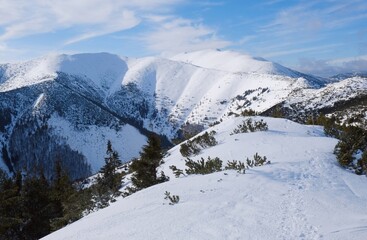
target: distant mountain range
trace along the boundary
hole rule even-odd
[[[230,51],[206,50],[180,54],[169,59],[157,57],[134,58],[122,57],[106,53],[67,55],[53,55],[22,63],[0,65],[0,144],[2,160],[0,166],[11,171],[25,167],[29,168],[42,165],[48,176],[52,175],[55,161],[60,160],[68,169],[73,178],[80,178],[97,171],[104,164],[104,156],[107,140],[111,140],[114,147],[125,162],[137,156],[149,133],[154,132],[160,134],[166,145],[173,139],[180,136],[182,125],[193,124],[206,128],[214,122],[226,119],[247,109],[252,109],[261,113],[269,113],[276,107],[282,109],[286,116],[295,119],[303,119],[307,114],[340,112],[340,118],[355,114],[361,114],[360,99],[365,99],[366,91],[366,76],[351,76],[328,79],[307,75],[266,60]]]

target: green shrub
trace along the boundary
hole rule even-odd
[[[210,132],[205,132],[204,134],[197,137],[191,140],[186,141],[186,143],[181,144],[180,148],[180,152],[184,157],[188,157],[194,155],[196,155],[200,153],[201,149],[209,147],[214,146],[218,143],[217,142],[214,136],[216,134],[215,130]]]
[[[237,170],[238,173],[245,173],[245,164],[242,162],[235,160],[231,161],[228,161],[227,163],[227,167],[226,165],[225,170]]]
[[[185,163],[188,168],[185,170],[187,175],[192,174],[200,174],[204,175],[205,174],[209,174],[214,172],[218,172],[222,170],[222,161],[217,157],[213,159],[212,160],[209,156],[207,161],[205,161],[203,157],[201,160],[195,161],[191,159],[187,158],[187,160],[185,160]]]
[[[183,170],[177,168],[176,166],[172,165],[168,168],[170,168],[172,170],[176,178],[178,178],[180,175],[184,175]]]
[[[250,166],[251,168],[254,167],[261,166],[266,164],[270,164],[270,161],[267,161],[267,160],[266,156],[262,157],[256,153],[251,161],[248,157],[246,161],[248,169]]]
[[[165,195],[164,199],[167,200],[171,201],[170,202],[169,205],[173,205],[178,203],[180,199],[181,198],[177,195],[172,195],[171,197],[170,192],[166,191],[164,195]]]
[[[365,151],[367,144],[367,132],[360,128],[352,126],[344,127],[342,132],[339,134],[340,140],[336,146],[334,152],[340,165],[347,168],[357,169],[359,167],[355,163],[355,154],[359,151]]]
[[[241,115],[246,117],[249,116],[255,116],[259,114],[255,111],[251,109],[247,109],[243,111],[242,110]]]
[[[235,128],[231,134],[231,135],[235,134],[252,132],[261,131],[266,131],[268,130],[268,126],[266,122],[262,119],[259,121],[255,121],[253,122],[251,118],[249,118],[245,120],[244,119],[243,123],[238,125],[236,129]]]

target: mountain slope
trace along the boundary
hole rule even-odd
[[[195,124],[203,128],[216,121],[222,120],[234,113],[239,114],[247,107],[261,112],[285,100],[292,90],[303,88],[313,88],[319,83],[310,76],[294,75],[295,72],[273,63],[251,57],[251,64],[265,66],[248,72],[224,71],[216,65],[210,68],[198,66],[180,61],[154,57],[135,59],[127,58],[105,53],[97,54],[53,55],[22,63],[0,65],[0,139],[1,157],[11,171],[22,168],[24,164],[32,169],[36,165],[45,165],[48,175],[52,174],[54,161],[61,158],[70,170],[79,169],[72,174],[75,178],[87,175],[98,170],[103,163],[104,145],[110,137],[113,144],[120,153],[124,161],[136,156],[150,131],[159,132],[168,146],[168,140],[181,136],[184,123]],[[221,57],[221,51],[197,52],[203,56],[217,54],[217,58]],[[248,56],[239,55],[238,59],[233,56],[233,65],[237,61],[241,67],[242,60]],[[89,139],[93,136],[99,140],[94,142]],[[229,52],[229,58],[234,54]]]
[[[355,125],[366,129],[367,117],[367,78],[358,76],[342,80],[341,81],[326,85],[325,87],[317,89],[297,89],[291,92],[285,101],[266,111],[265,114],[269,114],[275,109],[281,109],[285,117],[302,122],[307,120],[311,116],[318,116],[320,113],[334,116],[336,120],[342,123]]]
[[[228,120],[208,130],[215,130],[218,145],[204,150],[193,159],[219,156],[223,161],[236,159],[244,161],[246,157],[250,158],[255,152],[267,156],[271,164],[247,170],[245,175],[231,171],[220,172],[207,175],[192,175],[176,179],[171,174],[171,180],[136,193],[124,199],[120,199],[109,207],[92,214],[44,238],[49,240],[66,239],[119,239],[123,238],[136,239],[334,239],[364,239],[367,231],[366,208],[367,191],[364,187],[367,180],[365,176],[358,176],[339,167],[332,152],[337,140],[324,136],[322,128],[317,126],[306,126],[282,119],[265,118],[270,130],[263,132],[247,133],[230,135],[234,128],[243,121],[242,117]],[[181,155],[178,146],[169,151],[162,168],[168,174],[168,167],[173,164],[182,169],[184,164],[184,159]],[[172,207],[164,198],[165,190],[180,196],[180,202]]]

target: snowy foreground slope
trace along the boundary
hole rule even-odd
[[[246,170],[246,174],[240,174],[234,171],[227,171],[206,175],[192,175],[176,179],[171,175],[171,180],[136,193],[124,199],[120,199],[109,207],[94,213],[44,238],[48,240],[69,239],[241,239],[366,239],[367,231],[367,177],[358,176],[339,167],[332,152],[337,140],[324,136],[322,128],[317,126],[306,126],[282,119],[265,118],[270,131],[230,135],[234,128],[243,121],[242,117],[228,120],[212,128],[217,131],[216,138],[219,144],[205,150],[193,159],[210,156],[221,158],[224,162],[235,159],[243,161],[257,152],[262,156],[267,156],[271,164]],[[168,168],[171,164],[183,169],[184,161],[178,146],[169,151],[162,168],[167,174],[172,174]],[[165,190],[180,196],[180,202],[172,207],[164,198]]]

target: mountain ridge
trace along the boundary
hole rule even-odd
[[[171,59],[157,57],[129,58],[107,53],[67,55],[53,55],[22,63],[0,65],[0,97],[2,101],[0,105],[0,146],[3,150],[1,156],[10,168],[21,168],[20,163],[38,162],[40,157],[24,154],[31,159],[16,160],[22,153],[19,139],[30,139],[14,127],[24,123],[35,131],[40,131],[45,139],[54,138],[54,152],[42,163],[47,164],[54,157],[60,144],[68,143],[67,139],[77,138],[79,142],[88,142],[87,133],[96,127],[106,127],[115,133],[111,143],[119,145],[117,150],[134,149],[122,157],[125,162],[138,154],[140,147],[145,144],[143,140],[151,131],[161,134],[163,139],[171,140],[182,136],[183,127],[193,125],[203,128],[228,118],[233,114],[240,115],[242,111],[251,109],[260,113],[285,102],[299,98],[304,103],[299,111],[303,110],[308,100],[298,97],[297,93],[310,91],[315,92],[327,89],[330,83],[320,78],[302,74],[266,60],[228,51],[205,50],[176,56]],[[103,153],[108,139],[101,131],[97,131],[99,138],[105,142],[91,147],[96,157],[84,160],[91,165],[92,172],[96,172],[103,163],[103,158],[96,152]],[[125,124],[137,129],[139,144],[134,147],[127,140],[130,136],[117,137]],[[58,129],[62,126],[53,121],[54,117],[67,120],[76,131],[65,135],[46,130],[49,127]],[[77,154],[80,144],[75,144],[70,148],[79,156],[92,156],[86,151]],[[342,97],[345,90],[338,87]],[[129,145],[121,147],[121,142]],[[231,63],[225,66],[223,62]],[[276,69],[278,75],[273,74]]]

